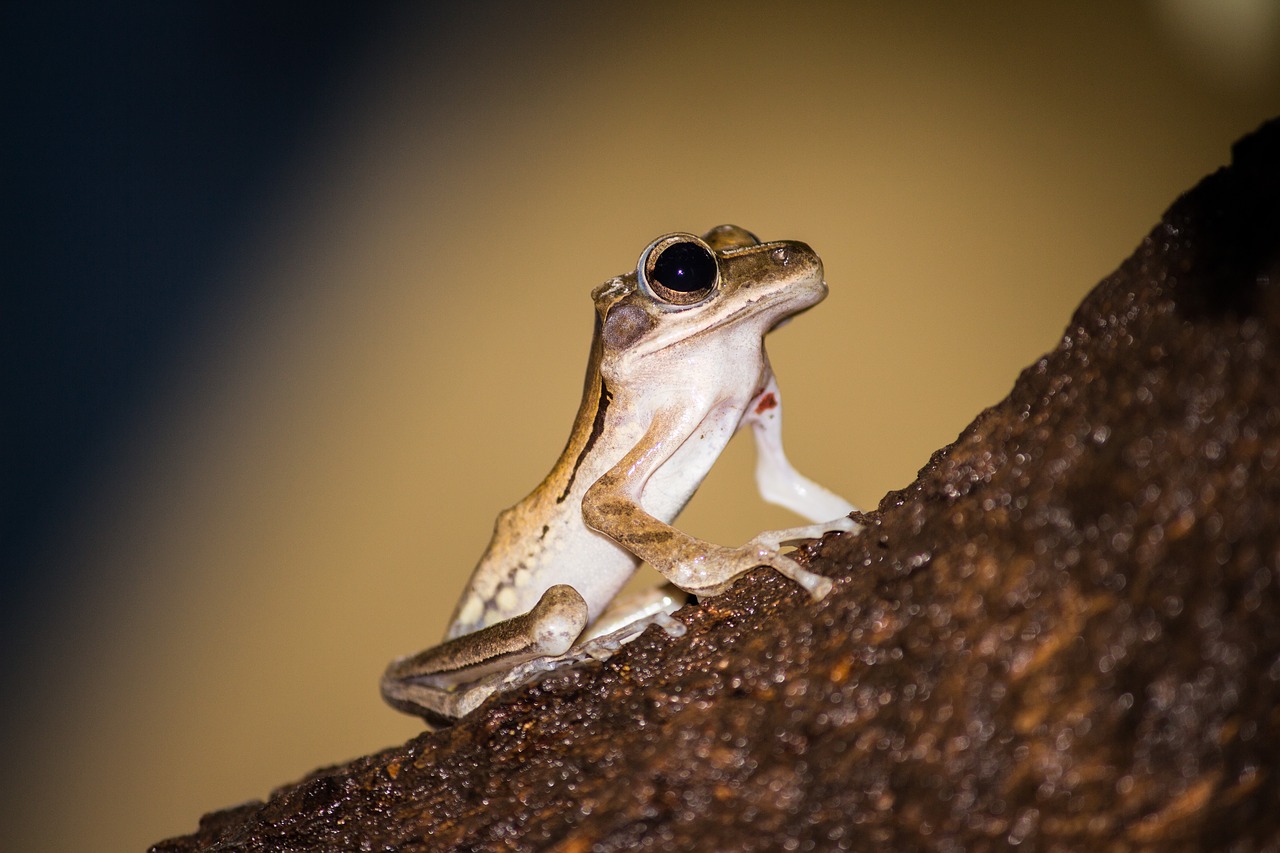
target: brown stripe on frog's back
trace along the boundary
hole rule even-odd
[[[572,491],[578,472],[585,463],[604,431],[612,394],[601,373],[600,366],[606,354],[625,350],[652,328],[656,320],[646,311],[628,300],[636,294],[635,273],[607,281],[593,292],[596,311],[592,346],[582,401],[569,442],[548,481],[548,485],[564,480],[555,500],[557,504],[563,503]]]
[[[561,504],[571,491],[577,472],[602,429],[610,398],[599,369],[603,348],[601,337],[601,317],[596,314],[591,349],[584,378],[582,399],[566,444],[551,471],[535,491],[538,500]]]
[[[599,374],[599,365],[606,350],[610,352],[624,350],[653,327],[654,319],[641,308],[621,300],[615,300],[599,305],[589,371]],[[590,432],[574,462],[567,481],[555,502],[561,503],[569,496],[578,472],[605,429],[607,412],[612,396],[603,377],[600,376],[596,399],[596,406]],[[580,424],[581,412],[575,426],[575,435]]]
[[[562,503],[570,493],[578,472],[604,430],[607,412],[612,396],[601,377],[599,385],[596,410],[591,429],[586,441],[583,445],[574,462],[563,490],[556,499],[556,503]]]

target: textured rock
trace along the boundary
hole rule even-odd
[[[1057,348],[1022,373],[1008,398],[979,415],[952,445],[937,452],[910,487],[887,496],[859,535],[833,536],[805,551],[813,567],[840,580],[833,594],[817,605],[768,570],[758,570],[724,595],[681,612],[691,631],[679,640],[652,630],[608,663],[587,665],[491,701],[458,725],[282,788],[267,801],[212,814],[194,835],[158,844],[154,851],[319,849],[474,850],[984,849],[1019,842],[1032,849],[1280,849],[1280,121],[1237,143],[1232,163],[1180,198],[1132,256],[1084,300]]]

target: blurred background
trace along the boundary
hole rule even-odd
[[[1229,159],[1229,143],[1280,111],[1280,5],[1268,0],[1173,0],[1127,4],[596,4],[203,4],[7,4],[3,14],[8,205],[2,479],[3,783],[0,850],[132,850],[194,828],[201,813],[255,798],[314,769],[404,741],[422,726],[382,705],[376,681],[387,659],[434,644],[500,510],[541,480],[564,443],[578,400],[592,321],[589,289],[628,268],[655,235],[734,222],[768,239],[804,239],[826,259],[829,300],[769,339],[785,399],[787,443],[796,466],[867,509],[900,486],[1057,340],[1082,296],[1131,252],[1179,193]],[[682,520],[685,530],[728,544],[794,520],[754,497],[751,443],[736,441]]]

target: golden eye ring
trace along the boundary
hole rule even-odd
[[[690,233],[676,232],[660,237],[651,243],[641,255],[637,267],[638,278],[643,288],[660,301],[677,306],[687,306],[703,301],[720,287],[720,276],[716,254],[704,240]]]

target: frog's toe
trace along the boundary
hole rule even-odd
[[[815,601],[822,599],[830,592],[834,585],[831,579],[801,567],[797,562],[783,555],[776,555],[768,564],[805,589]]]
[[[862,524],[855,520],[849,516],[842,516],[829,522],[820,525],[826,533],[837,532],[846,532],[851,533],[856,532],[862,529]]]

